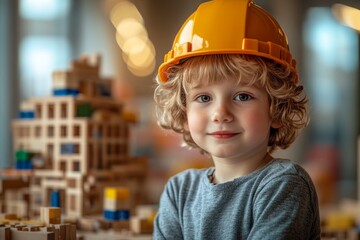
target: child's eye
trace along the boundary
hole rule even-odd
[[[201,95],[200,97],[199,95],[196,99],[196,101],[203,103],[211,101],[211,97],[207,95]]]
[[[251,95],[243,93],[240,93],[242,94],[237,94],[239,95],[235,96],[235,100],[240,101],[248,101],[252,99],[253,97]]]

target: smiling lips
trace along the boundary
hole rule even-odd
[[[239,134],[240,133],[235,132],[223,131],[215,131],[217,132],[212,132],[207,135],[209,135],[214,137],[218,139],[228,139],[233,137]]]

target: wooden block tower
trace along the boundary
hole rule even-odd
[[[30,216],[38,216],[40,206],[50,206],[52,193],[56,191],[59,195],[61,208],[64,214],[69,217],[78,217],[103,213],[103,190],[109,186],[133,186],[132,193],[135,197],[141,195],[139,187],[146,174],[147,166],[147,159],[139,157],[135,158],[129,157],[129,120],[125,117],[122,104],[112,99],[111,94],[111,80],[101,78],[99,74],[100,64],[100,57],[95,57],[83,57],[72,62],[71,67],[66,71],[55,71],[52,76],[53,80],[52,96],[46,97],[35,97],[24,101],[20,110],[19,118],[13,121],[13,142],[14,150],[19,154],[30,153],[34,158],[30,160],[26,157],[26,162],[32,161],[28,168],[33,168],[29,193],[30,197],[29,208]]]

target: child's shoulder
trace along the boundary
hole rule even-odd
[[[176,185],[181,184],[190,184],[192,183],[201,181],[209,175],[214,171],[213,168],[204,168],[202,169],[188,169],[180,172],[171,177],[168,182]]]
[[[301,174],[304,172],[306,172],[300,165],[290,160],[286,159],[284,159],[276,158],[268,164],[267,170],[273,172],[278,172],[281,174],[287,173],[292,174]]]
[[[205,175],[207,175],[211,173],[212,170],[213,172],[213,168],[206,168],[198,169],[190,168],[192,169],[187,169],[180,172],[171,177],[171,179],[196,179],[201,178]]]
[[[284,159],[275,159],[267,165],[263,170],[261,174],[264,179],[272,180],[280,177],[281,178],[287,177],[296,178],[300,178],[309,183],[311,180],[310,176],[308,174],[305,169],[298,164],[290,160]]]

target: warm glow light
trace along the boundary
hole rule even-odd
[[[137,9],[135,5],[128,1],[123,0],[116,4],[112,9],[110,13],[110,19],[114,26],[117,27],[117,26],[122,20],[127,18],[131,18],[137,21],[138,22],[143,23],[143,19],[141,15]]]
[[[136,49],[136,51],[130,51],[126,54],[124,51],[123,58],[127,65],[129,70],[135,75],[138,76],[146,76],[150,74],[154,71],[155,67],[155,52],[154,47],[150,41],[149,41],[145,43],[147,44],[142,45],[142,49]]]
[[[152,63],[154,60],[155,62],[155,56],[151,49],[147,44],[143,51],[137,53],[127,54],[123,53],[123,59],[126,63],[128,65],[135,69],[136,68],[145,68],[153,64]]]
[[[139,22],[131,18],[125,18],[127,19],[123,19],[117,26],[116,29],[121,38],[126,39],[135,36],[147,36],[147,32],[144,26]]]
[[[130,2],[123,0],[113,7],[110,14],[110,18],[116,29],[116,40],[123,53],[123,59],[132,73],[137,76],[146,76],[150,74],[154,71],[156,63],[155,62],[155,49],[151,41],[149,40],[147,31],[144,26],[142,17],[135,6]]]
[[[360,10],[355,8],[351,7],[341,4],[335,4],[332,6],[332,10],[334,15],[340,22],[349,27],[352,28],[357,31],[360,31]]]
[[[154,71],[155,67],[155,61],[152,61],[150,65],[145,67],[139,68],[140,67],[135,67],[135,68],[130,64],[127,65],[128,68],[135,76],[144,77],[149,75]]]
[[[144,50],[150,39],[138,36],[137,36],[126,40],[123,47],[123,51],[127,53],[128,54],[134,53],[138,53]]]
[[[147,36],[140,35],[136,35],[132,37],[128,38],[126,38],[122,37],[117,31],[116,36],[116,40],[119,46],[122,50],[123,51],[127,53],[137,51],[141,51],[145,46],[148,41],[150,41]]]
[[[148,66],[153,60],[155,56],[154,55],[154,51],[152,47],[152,45],[146,44],[143,50],[139,52],[131,52],[128,54],[129,60],[129,62],[133,64],[135,66],[141,67],[144,66]]]

